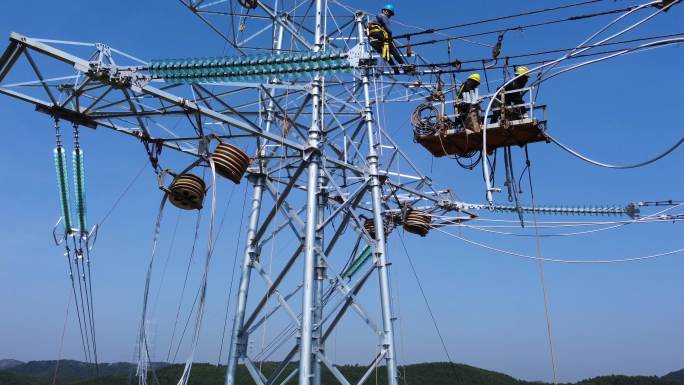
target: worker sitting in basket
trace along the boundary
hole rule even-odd
[[[481,78],[479,74],[475,73],[469,76],[466,81],[462,83],[458,90],[455,103],[456,115],[456,123],[472,132],[480,132],[480,117],[481,113],[480,108],[479,87]]]
[[[391,3],[382,8],[381,13],[376,16],[375,20],[368,23],[368,33],[370,44],[381,56],[381,57],[391,65],[395,74],[399,74],[399,68],[395,65],[404,65],[403,57],[396,47],[392,38],[392,32],[390,24],[390,19],[395,13],[395,7]]]
[[[516,78],[505,86],[501,92],[497,96],[492,106],[494,110],[490,123],[495,123],[499,121],[501,114],[502,103],[506,109],[506,114],[509,120],[517,120],[525,117],[528,109],[524,106],[525,102],[523,96],[528,91],[524,89],[529,79],[529,71],[527,67],[523,66],[518,66],[515,71]],[[505,99],[505,103],[500,102]]]

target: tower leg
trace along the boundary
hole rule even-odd
[[[372,197],[372,205],[376,239],[374,247],[376,265],[378,270],[383,327],[382,342],[382,347],[385,352],[385,361],[388,374],[388,385],[398,385],[398,374],[395,351],[393,323],[388,267],[385,248],[384,220],[382,215],[383,209],[381,202],[381,186],[378,169],[378,155],[375,140],[375,132],[373,128],[373,119],[370,95],[370,88],[368,76],[368,69],[362,78],[365,102],[365,120],[367,127],[367,132],[369,151],[367,159],[369,168],[370,186]],[[361,16],[357,16],[357,21],[359,41],[367,45],[368,43],[365,35]]]
[[[307,192],[306,227],[304,245],[304,262],[302,312],[300,335],[299,385],[311,385],[313,352],[312,346],[314,305],[316,253],[316,230],[318,223],[318,203],[317,196],[319,192],[320,151],[319,147],[321,138],[322,117],[321,110],[322,106],[321,97],[323,77],[317,73],[312,82],[312,123],[308,135],[308,147],[306,156],[309,158]],[[315,29],[315,39],[314,52],[318,52],[322,47],[322,22],[323,4],[322,0],[316,0]]]
[[[252,267],[252,262],[258,258],[259,251],[255,240],[259,219],[264,187],[264,175],[251,175],[250,178],[253,184],[253,192],[249,223],[247,233],[247,238],[245,251],[242,265],[236,309],[231,337],[227,366],[225,385],[235,385],[236,373],[239,359],[246,354],[247,344],[248,337],[243,329]]]
[[[259,257],[259,250],[255,240],[259,219],[265,183],[265,175],[257,174],[250,177],[254,187],[248,228],[246,248],[242,266],[240,285],[234,322],[228,359],[225,385],[234,385],[239,358],[246,354],[248,336],[244,334],[244,322],[252,265],[252,261]],[[274,117],[274,102],[270,100],[267,108],[265,132],[270,132]],[[282,47],[284,28],[280,25],[277,31],[277,38],[276,47],[278,53]],[[260,164],[260,172],[265,172],[267,162],[261,159]],[[265,149],[261,149],[260,156],[266,155]],[[269,90],[271,96],[273,91]]]
[[[313,321],[314,325],[313,338],[313,385],[321,385],[322,381],[322,362],[316,355],[317,351],[324,354],[325,350],[324,344],[322,338],[323,304],[324,283],[326,276],[326,262],[322,255],[317,254],[315,272],[314,309]],[[324,172],[319,169],[319,180],[320,192],[318,195],[318,223],[319,225],[324,221],[325,209],[327,202],[327,178]],[[316,246],[317,250],[324,250],[324,229],[320,229],[317,234],[316,241]]]

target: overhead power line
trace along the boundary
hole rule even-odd
[[[684,36],[684,32],[678,32],[669,34],[657,35],[643,37],[604,43],[599,46],[612,46],[645,41],[650,40]],[[575,47],[570,48],[562,48],[531,52],[514,55],[501,56],[498,60],[514,59],[528,57],[541,56],[551,54],[566,52],[575,49]],[[454,62],[445,62],[441,63],[417,64],[416,67],[450,67],[454,66]],[[481,58],[479,59],[475,59],[459,60],[458,63],[463,64],[491,62],[492,58]]]
[[[608,0],[591,0],[566,5],[541,9],[515,14],[480,20],[444,27],[431,29],[427,29],[422,31],[395,36],[396,39],[403,38],[409,38],[409,37],[427,34],[431,34],[447,30],[460,28],[492,22],[510,19],[532,15],[544,13],[576,7],[607,1]]]
[[[511,31],[521,31],[527,29],[575,21],[583,20],[603,16],[631,11],[638,6],[629,6],[631,7],[626,7],[588,14],[578,15],[542,22],[528,24],[481,32],[454,36],[447,38],[436,39],[398,46],[398,48],[404,48],[410,46],[414,47],[416,46],[429,45],[452,40],[466,38],[490,35],[495,34],[499,34]]]

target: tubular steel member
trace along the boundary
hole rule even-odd
[[[388,385],[398,385],[398,374],[394,341],[393,318],[390,294],[388,267],[385,249],[385,231],[376,231],[374,244],[375,262],[378,271],[379,279],[383,328],[381,339],[382,349],[384,354],[388,378]],[[373,127],[373,119],[370,95],[370,88],[368,76],[368,69],[365,69],[362,78],[365,106],[365,122],[367,126],[367,132],[369,152],[367,157],[375,229],[384,229],[383,210],[381,199],[381,184],[378,169],[378,154],[376,149],[375,134]],[[368,50],[368,42],[365,35],[363,25],[363,17],[360,13],[356,15],[359,42]]]
[[[245,329],[245,315],[252,265],[252,256],[258,259],[259,252],[257,235],[260,211],[266,177],[264,173],[268,162],[262,158],[266,153],[266,149],[263,145],[259,151],[259,172],[250,178],[253,183],[254,188],[252,202],[252,210],[250,214],[250,222],[247,237],[247,242],[243,264],[235,316],[226,372],[225,385],[235,385],[236,373],[240,357],[246,354],[248,336]],[[274,104],[272,100],[268,104],[265,122],[265,131],[269,133],[274,119]],[[277,53],[282,48],[283,36],[283,30],[281,26],[278,30],[278,40],[276,44]],[[274,92],[271,88],[268,93]]]
[[[299,385],[311,385],[313,352],[312,347],[314,302],[314,277],[317,254],[315,249],[318,208],[317,196],[320,187],[319,180],[319,169],[321,161],[320,148],[322,117],[322,85],[324,78],[318,73],[312,81],[311,97],[312,101],[312,122],[308,134],[308,147],[305,152],[305,159],[309,161],[308,172],[305,238],[302,304],[302,313],[300,335]],[[315,40],[313,51],[318,53],[323,46],[322,33],[322,21],[323,5],[322,0],[316,0],[315,29]]]
[[[318,252],[316,260],[316,269],[314,299],[314,315],[313,320],[314,324],[313,339],[312,339],[314,355],[313,380],[313,385],[321,385],[322,379],[322,362],[316,352],[320,352],[323,356],[325,352],[324,342],[322,338],[323,307],[324,285],[327,273],[327,268],[325,258]],[[321,226],[325,219],[325,211],[328,199],[327,183],[327,178],[324,170],[319,170],[319,183],[321,188],[318,197],[318,230],[316,236],[316,247],[317,251],[324,250],[324,226]]]
[[[260,173],[249,177],[254,187],[253,191],[249,225],[248,224],[246,246],[241,271],[241,275],[237,300],[237,307],[234,320],[229,351],[225,384],[228,385],[236,385],[235,376],[239,359],[246,354],[248,336],[243,329],[244,322],[253,261],[257,259],[259,255],[259,250],[255,240],[258,227],[261,206],[264,188],[264,176]]]

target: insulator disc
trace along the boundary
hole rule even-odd
[[[237,184],[239,184],[250,163],[250,159],[242,150],[228,143],[220,143],[211,156],[215,164],[216,172],[220,175],[232,181]]]
[[[423,237],[427,235],[430,229],[431,225],[432,218],[430,214],[417,210],[410,210],[405,217],[403,226],[405,231],[423,236]]]
[[[175,206],[181,209],[188,210],[201,209],[203,205],[203,201],[205,194],[205,184],[203,180],[197,176],[190,174],[184,174],[179,176],[174,180],[169,189],[169,201]]]

